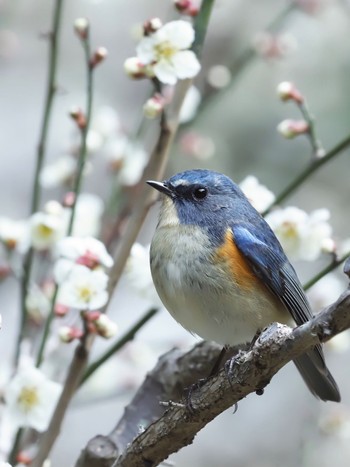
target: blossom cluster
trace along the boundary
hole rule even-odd
[[[57,259],[54,269],[54,275],[58,290],[56,306],[56,316],[64,317],[71,308],[82,312],[82,318],[86,321],[88,333],[94,332],[106,338],[114,336],[118,327],[105,315],[96,310],[100,309],[108,302],[108,275],[106,271],[113,265],[113,261],[102,242],[92,237],[79,238],[73,237],[66,237],[57,243],[56,252]],[[62,326],[59,332],[60,337],[63,342],[69,342],[76,338],[80,338],[83,334],[81,330],[68,326]]]
[[[130,77],[137,78],[149,77],[150,78],[156,77],[162,83],[172,85],[176,84],[177,80],[195,77],[200,70],[200,64],[194,52],[189,49],[193,43],[195,38],[195,33],[193,27],[189,22],[182,20],[172,21],[163,25],[159,19],[154,19],[147,22],[147,27],[144,27],[144,35],[136,49],[136,56],[129,58],[125,61],[124,67],[126,72]]]

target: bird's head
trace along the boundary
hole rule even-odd
[[[162,182],[152,181],[146,182],[151,186],[160,192],[163,196],[163,203],[160,218],[160,225],[181,224],[194,225],[206,228],[210,230],[214,229],[226,229],[228,221],[234,219],[236,208],[240,214],[251,207],[238,186],[229,178],[223,174],[208,170],[198,169],[179,173],[168,179]]]

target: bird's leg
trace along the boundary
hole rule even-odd
[[[209,374],[206,378],[202,378],[200,379],[189,387],[188,390],[186,397],[186,405],[188,410],[192,413],[194,412],[194,408],[192,402],[192,397],[193,391],[197,390],[204,386],[205,383],[212,377],[216,375],[222,363],[224,357],[227,352],[227,348],[225,345],[222,349]]]

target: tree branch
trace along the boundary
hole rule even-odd
[[[194,413],[189,412],[181,397],[185,388],[207,374],[208,368],[216,359],[220,349],[216,344],[205,342],[198,344],[190,351],[184,354],[175,349],[161,357],[156,367],[147,377],[115,429],[107,436],[99,436],[90,441],[78,460],[76,467],[107,467],[111,466],[134,467],[156,466],[174,452],[191,443],[199,430],[221,413],[251,393],[263,389],[283,366],[320,342],[324,342],[350,327],[350,288],[341,295],[337,301],[303,325],[293,329],[275,322],[264,330],[251,348],[244,351],[240,350],[234,357],[230,382],[225,370],[221,369],[218,375],[208,380],[201,389],[193,392],[192,399]],[[350,261],[345,266],[345,272],[349,275]],[[167,400],[166,408],[158,402]],[[183,403],[171,403],[172,398]]]

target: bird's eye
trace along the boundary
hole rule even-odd
[[[196,188],[193,192],[193,195],[195,199],[199,200],[203,199],[207,196],[208,192],[206,188],[202,187],[198,187],[200,188]]]

